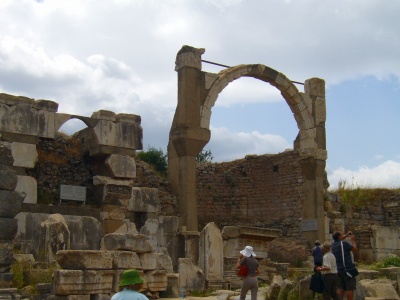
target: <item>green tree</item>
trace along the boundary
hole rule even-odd
[[[147,151],[142,151],[137,153],[136,156],[139,159],[153,166],[157,172],[165,176],[167,175],[167,154],[163,154],[165,153],[160,149],[157,150],[155,147],[149,146]]]
[[[213,158],[211,150],[203,150],[197,155],[196,160],[196,162],[199,164],[203,164],[209,162],[211,162]]]

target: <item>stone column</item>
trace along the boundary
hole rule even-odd
[[[201,92],[204,84],[204,75],[201,71],[201,54],[204,53],[204,49],[198,49],[188,46],[184,46],[177,54],[175,70],[178,72],[178,103],[170,134],[170,142],[168,148],[168,176],[173,188],[178,195],[178,206],[180,213],[180,225],[186,226],[188,231],[198,231],[197,203],[196,194],[196,156],[210,140],[210,130],[200,127]]]
[[[312,78],[305,81],[305,92],[309,95],[312,100],[312,117],[314,122],[314,126],[316,131],[315,140],[316,149],[302,149],[309,154],[299,161],[305,177],[306,201],[303,206],[303,220],[302,227],[303,234],[312,245],[316,239],[325,240],[324,194],[324,184],[326,160],[327,156],[326,147],[326,140],[325,125],[326,117],[325,94],[325,84],[324,80],[317,78]]]

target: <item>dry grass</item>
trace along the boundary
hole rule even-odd
[[[341,198],[343,202],[357,207],[365,205],[372,202],[382,200],[386,200],[392,197],[400,197],[400,188],[392,188],[394,189],[386,188],[362,187],[358,187],[350,186],[344,181],[340,181],[338,189],[333,191],[333,192],[338,194]]]

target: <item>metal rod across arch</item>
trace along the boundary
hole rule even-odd
[[[209,61],[205,60],[200,60],[203,62],[219,66],[227,68],[230,68],[230,66],[225,65]],[[296,81],[291,81],[292,83],[297,84],[304,85],[304,83]]]

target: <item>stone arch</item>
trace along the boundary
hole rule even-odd
[[[200,127],[209,129],[211,116],[211,109],[215,104],[219,94],[230,83],[242,77],[251,77],[268,83],[277,88],[281,93],[292,112],[296,121],[301,136],[307,136],[307,141],[301,138],[300,142],[304,144],[307,143],[314,148],[318,147],[312,140],[316,140],[316,132],[310,129],[315,127],[312,119],[312,101],[310,95],[298,91],[297,87],[283,74],[276,71],[264,65],[260,64],[242,65],[244,64],[229,68],[219,73],[208,92],[201,110],[201,116]],[[326,119],[323,115],[321,119]]]
[[[231,82],[242,77],[251,77],[266,82],[277,88],[289,106],[297,123],[299,133],[294,143],[295,150],[299,152],[301,158],[300,163],[306,181],[305,186],[307,199],[303,206],[302,233],[309,240],[325,238],[323,195],[323,185],[326,159],[325,122],[326,117],[325,104],[325,84],[323,80],[318,78],[312,78],[305,81],[305,92],[300,92],[293,83],[283,74],[273,69],[261,64],[240,65],[228,68],[216,74],[201,71],[201,56],[205,50],[184,45],[177,55],[175,70],[178,72],[178,104],[171,128],[168,149],[169,179],[178,196],[178,204],[181,216],[181,225],[187,226],[188,231],[198,231],[196,188],[196,156],[210,140],[210,125],[211,111],[221,91]]]
[[[57,113],[56,116],[56,122],[55,131],[59,131],[62,126],[67,122],[70,120],[75,119],[81,120],[86,126],[90,128],[94,128],[97,124],[99,120],[100,119],[98,119],[87,117],[76,115],[65,114],[61,113]]]

